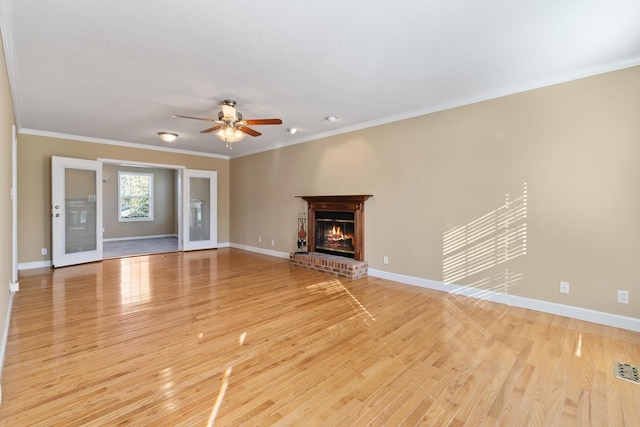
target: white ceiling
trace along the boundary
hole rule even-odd
[[[603,72],[640,64],[640,0],[355,0],[243,1],[237,2],[205,0],[0,0],[0,21],[18,126],[21,132],[70,135],[92,139],[151,145],[233,157],[349,131]],[[234,98],[245,118],[282,118],[282,126],[254,126],[263,136],[246,138],[230,150],[212,134],[198,133],[211,125],[195,120],[172,118],[172,114],[215,118],[223,99]],[[181,136],[173,144],[165,143],[156,136],[157,131],[177,132]],[[290,127],[301,128],[296,136],[285,132]],[[332,114],[340,119],[331,123],[323,119]]]

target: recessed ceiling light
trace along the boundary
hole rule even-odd
[[[158,132],[158,134],[162,140],[169,143],[175,141],[179,135],[175,133],[163,132]]]
[[[338,120],[339,119],[335,116],[329,116],[324,119],[330,122],[333,122]]]
[[[291,134],[292,134],[292,135],[297,133],[299,129],[297,128],[290,128],[286,130]]]

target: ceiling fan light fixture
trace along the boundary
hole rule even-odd
[[[253,137],[257,137],[263,134],[248,126],[261,125],[282,125],[282,120],[277,118],[263,119],[244,119],[241,113],[236,110],[236,100],[226,99],[222,102],[221,110],[218,114],[218,119],[205,118],[181,115],[174,115],[174,117],[199,120],[218,123],[202,131],[199,133],[206,134],[213,132],[220,139],[226,143],[226,147],[231,149],[231,144],[243,140],[247,134]]]
[[[170,143],[176,140],[179,135],[175,133],[165,132],[159,132],[157,133],[163,141]]]
[[[231,149],[231,144],[240,141],[245,138],[246,134],[233,125],[226,125],[221,128],[215,134],[216,136],[227,144],[226,147]]]

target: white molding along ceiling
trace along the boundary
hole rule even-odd
[[[378,0],[358,1],[244,1],[240,10],[236,3],[211,1],[101,0],[82,2],[63,0],[4,0],[0,6],[0,21],[19,131],[198,153],[228,158],[307,141],[640,64],[640,2],[636,0],[575,0],[403,1]],[[245,118],[281,118],[283,125],[255,127],[263,135],[245,138],[230,149],[212,133],[201,133],[207,123],[174,117],[173,114],[216,120],[224,99],[234,99]],[[158,137],[158,132],[178,133],[177,140],[167,143]]]

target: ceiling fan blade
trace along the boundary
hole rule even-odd
[[[199,133],[209,133],[219,129],[223,126],[222,124],[218,124],[218,125],[212,127],[204,130]]]
[[[278,125],[282,124],[282,120],[280,119],[246,119],[248,120],[244,120],[247,124],[252,125]]]
[[[245,133],[254,137],[260,136],[262,134],[246,126],[242,126],[237,128],[239,129],[239,130]]]
[[[218,120],[212,119],[203,118],[187,116],[174,114],[173,117],[179,118],[194,119],[198,120],[214,122],[218,122]]]

